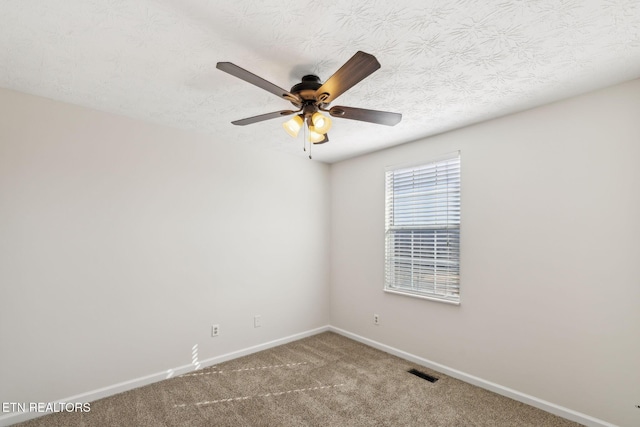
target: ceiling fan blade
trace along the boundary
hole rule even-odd
[[[260,77],[230,62],[218,62],[216,68],[263,89],[289,101],[298,103],[302,102],[299,97],[280,87],[275,85]]]
[[[364,52],[359,51],[352,57],[321,86],[316,92],[317,99],[321,102],[327,104],[329,103],[371,74],[379,68],[380,64],[374,56]]]
[[[233,124],[242,126],[259,122],[276,118],[290,115],[299,112],[300,110],[296,111],[286,110],[279,111],[256,116],[230,122]]]
[[[331,116],[335,117],[348,119],[368,122],[390,126],[394,126],[400,122],[403,114],[397,113],[373,110],[341,106],[334,106],[328,111]]]

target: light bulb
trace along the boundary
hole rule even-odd
[[[331,127],[332,123],[330,118],[323,115],[319,112],[317,112],[312,115],[312,121],[315,128],[318,133],[325,134],[328,132]]]
[[[291,136],[295,138],[298,134],[301,128],[302,128],[303,122],[302,118],[298,114],[291,119],[284,123],[283,122],[283,126],[286,132]]]

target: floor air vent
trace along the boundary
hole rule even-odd
[[[407,372],[426,380],[432,383],[435,383],[439,379],[426,373],[419,371],[415,369],[411,369]]]

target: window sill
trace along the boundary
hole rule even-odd
[[[406,296],[416,298],[428,300],[443,303],[459,306],[461,301],[454,301],[432,297],[424,295],[417,294],[395,290],[388,289],[384,289],[384,292],[394,294]]]

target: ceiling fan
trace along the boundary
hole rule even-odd
[[[283,110],[234,121],[231,124],[242,126],[276,118],[296,114],[293,118],[283,124],[285,131],[295,138],[306,123],[310,143],[321,144],[329,140],[327,133],[331,126],[331,119],[320,112],[325,112],[334,117],[368,122],[392,126],[400,122],[402,118],[402,114],[389,112],[341,106],[336,106],[326,109],[332,101],[378,69],[381,65],[373,55],[359,51],[325,82],[321,83],[320,78],[315,75],[306,75],[288,91],[275,85],[256,75],[230,62],[218,62],[216,67],[223,71],[274,94],[292,103],[298,110]]]

